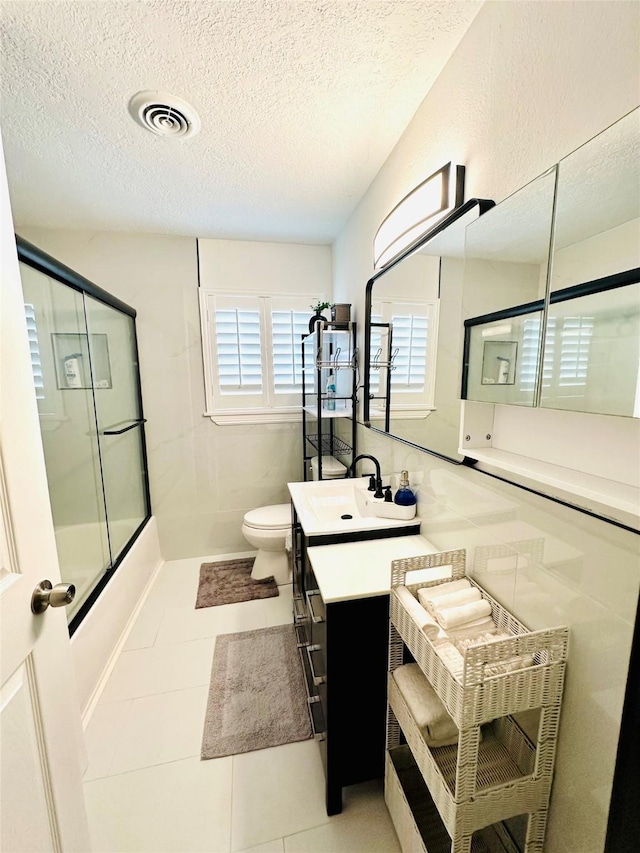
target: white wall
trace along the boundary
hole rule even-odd
[[[240,530],[244,513],[253,507],[288,501],[287,482],[302,479],[301,427],[295,423],[219,427],[203,416],[205,407],[198,292],[196,239],[27,228],[17,228],[20,235],[138,310],[137,326],[152,505],[157,522],[163,557],[169,559],[248,550]],[[203,241],[201,248],[206,276],[233,288],[296,290],[329,295],[331,288],[331,247],[225,241]]]
[[[352,302],[354,318],[364,325],[364,285],[372,273],[372,241],[378,225],[401,197],[447,160],[467,165],[466,196],[503,199],[638,105],[638,47],[640,32],[640,8],[636,3],[538,2],[486,2],[410,124],[334,244],[334,300]],[[465,468],[458,468],[361,427],[358,449],[379,456],[387,473],[405,468],[423,482],[419,498],[424,534],[440,548],[467,547],[471,572],[486,550],[510,555],[501,572],[483,573],[481,581],[520,618],[535,628],[560,624],[571,625],[571,643],[557,763],[545,853],[602,853],[617,741],[639,585],[638,536]]]

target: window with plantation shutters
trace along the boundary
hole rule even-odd
[[[533,394],[537,383],[541,327],[541,315],[524,319],[522,329],[522,343],[520,347],[520,357],[517,363],[517,376],[521,391]]]
[[[373,368],[370,370],[369,389],[370,393],[375,397],[380,393],[381,381],[381,370],[379,363],[385,354],[386,346],[386,341],[381,329],[372,324],[381,324],[383,320],[381,313],[374,313],[373,310],[371,314],[370,353],[370,364]]]
[[[273,302],[278,305],[281,300],[272,300],[271,322],[272,334],[273,364],[273,376],[274,394],[281,395],[294,393],[298,395],[302,390],[302,351],[300,343],[302,335],[308,333],[311,313],[308,308],[304,311],[286,307],[274,308]]]
[[[589,355],[595,320],[593,316],[569,316],[565,317],[549,317],[547,321],[542,372],[542,388],[547,399],[555,399],[571,396],[583,396],[587,383],[589,363]],[[521,390],[534,390],[536,382],[538,369],[540,326],[541,321],[539,317],[524,319],[523,328],[523,340],[519,374]]]
[[[308,334],[308,325],[312,312],[309,305],[317,298],[307,295],[266,295],[236,294],[201,290],[201,304],[207,404],[207,414],[219,423],[238,423],[268,421],[296,420],[300,418],[302,385],[302,334]]]
[[[560,323],[559,359],[557,365],[558,383],[560,387],[582,387],[586,386],[589,361],[589,351],[593,332],[594,318],[587,316],[570,316],[558,319]]]
[[[569,397],[584,397],[587,384],[591,341],[594,330],[594,316],[561,316],[548,318],[545,340],[542,387],[545,398],[556,400]]]
[[[63,402],[63,395],[57,387],[55,379],[55,368],[49,334],[52,324],[50,304],[39,306],[37,312],[34,303],[24,303],[33,380],[40,421],[42,429],[53,429],[60,421],[65,419],[65,412]]]
[[[45,399],[43,373],[36,320],[35,308],[33,304],[25,303],[24,307],[26,318],[31,361],[31,366],[37,400],[41,400]]]
[[[215,333],[219,391],[223,395],[258,394],[262,393],[262,360],[259,310],[232,308],[215,308]]]
[[[425,301],[382,300],[372,305],[372,323],[391,323],[391,409],[393,417],[413,417],[433,408],[435,382],[438,306],[437,302]],[[376,358],[385,359],[388,346],[385,333],[373,326],[371,337],[371,364],[375,363]],[[371,370],[370,390],[376,396],[381,394],[386,381],[385,366]]]
[[[427,378],[428,358],[428,331],[429,319],[428,315],[404,314],[394,314],[391,319],[393,331],[393,342],[394,356],[391,383],[392,390],[398,390],[416,393],[424,392]]]

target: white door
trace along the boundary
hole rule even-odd
[[[41,616],[31,613],[31,594],[38,583],[46,578],[55,585],[60,579],[32,375],[22,295],[2,147],[0,139],[0,594],[0,850],[4,853],[37,853],[55,851],[86,853],[91,849],[82,788],[83,738],[64,608],[48,608]]]

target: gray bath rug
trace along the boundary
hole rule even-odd
[[[195,607],[200,608],[279,596],[277,585],[272,577],[261,580],[253,580],[250,576],[255,558],[247,558],[211,563],[205,563],[201,565],[199,582]]]
[[[243,632],[220,635],[216,638],[209,695],[205,719],[201,755],[202,760],[252,751],[308,739],[312,736],[307,705],[303,674],[293,624]]]

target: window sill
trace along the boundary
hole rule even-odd
[[[280,410],[275,409],[271,410],[228,410],[224,412],[205,412],[204,417],[210,418],[215,424],[223,426],[280,423],[300,423],[302,418],[300,409],[291,410],[293,409]]]

